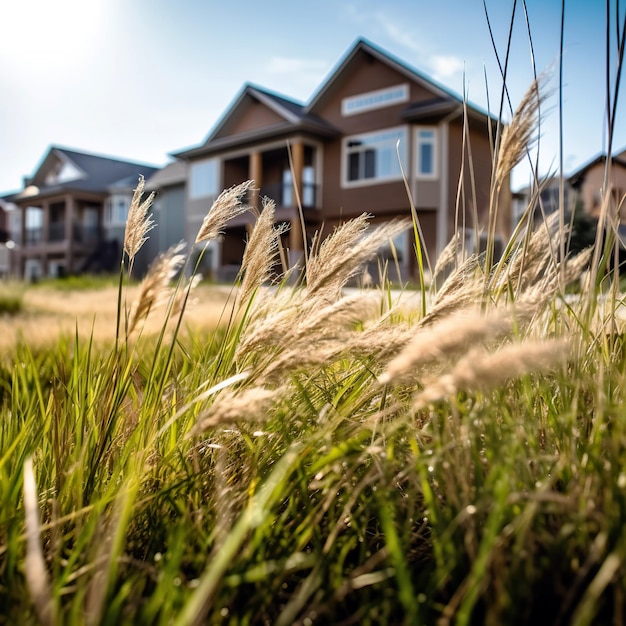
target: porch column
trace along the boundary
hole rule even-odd
[[[50,239],[50,209],[48,200],[41,203],[42,215],[42,243],[45,244],[49,243]]]
[[[65,247],[66,265],[65,270],[67,275],[73,274],[74,250],[74,245],[73,226],[75,205],[73,196],[68,194],[65,198],[65,214],[64,233]]]
[[[262,153],[258,151],[255,151],[250,154],[249,163],[249,179],[254,180],[255,182],[255,189],[252,191],[250,199],[250,204],[258,208],[259,208],[259,191],[263,183],[262,176]]]
[[[20,238],[18,243],[22,249],[26,246],[27,239],[26,234],[26,218],[27,206],[20,206]]]
[[[50,241],[50,205],[48,201],[44,201],[42,204],[42,245],[44,246],[44,250],[47,250],[47,246]],[[41,257],[42,273],[43,277],[48,277],[49,273],[48,255],[47,252],[42,252]]]
[[[290,145],[293,170],[293,183],[295,194],[295,206],[301,205],[302,201],[304,158],[304,145],[300,139]],[[289,241],[290,251],[299,257],[304,248],[303,233],[303,227],[300,222],[299,211],[297,209],[297,214],[290,224]]]

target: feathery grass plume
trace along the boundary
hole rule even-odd
[[[549,266],[557,267],[557,252],[559,248],[559,243],[562,237],[566,237],[567,233],[561,232],[558,213],[554,213],[541,223],[528,239],[523,240],[508,260],[503,272],[494,274],[491,278],[491,287],[496,291],[511,287],[516,292],[520,292],[532,285],[547,271]]]
[[[431,324],[439,318],[448,316],[453,312],[471,307],[483,302],[485,295],[482,270],[480,266],[480,257],[476,255],[471,255],[448,277],[433,299],[429,311],[417,322],[421,326]]]
[[[241,390],[227,390],[220,393],[215,399],[211,407],[199,415],[196,423],[186,437],[191,437],[210,429],[243,421],[248,422],[259,422],[268,420],[268,410],[275,399],[280,396],[280,389],[268,389],[261,387],[253,387]]]
[[[148,198],[142,201],[142,197],[145,183],[143,176],[140,176],[138,185],[134,192],[129,210],[126,224],[123,248],[131,262],[147,239],[147,234],[154,226],[152,219],[152,215],[148,215],[148,211],[156,194],[153,191]]]
[[[171,316],[173,318],[183,313],[186,308],[196,303],[195,300],[189,300],[189,295],[198,285],[202,281],[202,276],[199,274],[194,274],[179,288],[174,290],[173,299],[170,318]]]
[[[418,370],[436,363],[467,352],[468,348],[478,343],[482,343],[499,339],[511,332],[513,324],[510,315],[499,312],[484,314],[477,308],[457,312],[426,328],[422,328],[389,365],[379,378],[379,383],[384,384],[414,377]]]
[[[294,292],[282,292],[266,299],[254,314],[249,325],[244,331],[237,346],[235,358],[238,361],[269,346],[281,350],[300,350],[303,354],[312,351],[317,351],[323,341],[344,336],[357,319],[361,319],[369,311],[373,312],[375,308],[375,296],[366,292],[360,292],[332,301],[326,299],[325,292],[309,294],[308,290],[304,289]],[[271,354],[265,353],[265,357],[269,359]],[[315,341],[310,340],[315,336]]]
[[[429,404],[453,395],[461,390],[467,391],[493,388],[509,380],[533,372],[542,372],[553,368],[564,363],[570,353],[570,341],[559,339],[558,340],[528,341],[506,345],[493,354],[477,348],[472,350],[461,359],[449,374],[441,375],[426,383],[425,388],[414,397],[414,406],[416,410],[422,409]]]
[[[227,222],[237,216],[249,210],[251,207],[242,203],[244,196],[254,187],[255,180],[249,180],[223,191],[214,202],[204,219],[196,238],[195,243],[198,243],[216,238],[221,232]]]
[[[528,152],[537,138],[533,138],[533,133],[537,126],[538,111],[545,98],[542,87],[545,81],[545,76],[541,76],[532,82],[522,99],[509,125],[504,128],[502,135],[495,173],[496,189],[500,189],[509,174]]]
[[[139,287],[139,291],[130,315],[128,325],[128,334],[132,333],[135,328],[142,322],[146,320],[152,310],[165,302],[172,295],[169,286],[170,282],[181,268],[185,260],[185,255],[181,253],[185,246],[185,243],[179,243],[160,255],[154,260]]]
[[[405,321],[395,320],[389,324],[382,320],[366,328],[361,332],[352,333],[347,339],[346,352],[352,356],[360,359],[367,358],[375,358],[378,365],[383,366],[391,359],[397,356],[399,352],[403,349],[415,334],[414,328]]]
[[[435,290],[438,280],[443,273],[452,263],[456,261],[459,251],[460,235],[457,231],[439,255],[433,271],[431,285]]]
[[[287,229],[285,223],[274,228],[275,202],[265,196],[262,200],[263,209],[257,219],[246,246],[243,257],[240,273],[243,277],[238,296],[239,300],[239,306],[245,305],[256,289],[272,277],[272,269],[275,263],[279,248],[280,237]]]
[[[33,467],[32,457],[28,457],[24,462],[23,475],[23,485],[26,537],[26,553],[24,567],[24,573],[27,585],[34,603],[36,612],[40,622],[45,626],[52,626],[55,622],[53,610],[52,592],[40,542],[40,529],[37,488]]]
[[[364,213],[358,217],[344,223],[322,242],[317,253],[309,259],[306,275],[308,294],[322,290],[331,298],[335,298],[337,293],[351,278],[357,274],[362,264],[375,256],[379,248],[387,243],[396,236],[409,228],[412,223],[408,220],[395,220],[379,226],[370,233],[366,233],[369,226],[368,215]]]

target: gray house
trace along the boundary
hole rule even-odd
[[[110,271],[119,263],[125,224],[133,191],[140,176],[148,178],[158,170],[154,166],[52,146],[37,167],[32,177],[24,178],[24,189],[4,199],[14,204],[19,212],[20,223],[19,234],[12,252],[12,273],[19,277],[34,278],[49,276],[53,277],[76,273]],[[151,255],[147,250],[136,262],[137,274],[144,272]]]

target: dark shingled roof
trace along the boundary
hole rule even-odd
[[[159,169],[158,167],[111,157],[92,154],[52,145],[39,165],[33,177],[25,180],[25,188],[34,185],[39,189],[37,194],[24,194],[24,190],[9,197],[15,201],[27,196],[32,198],[47,196],[66,191],[83,191],[102,194],[106,194],[110,187],[122,185],[126,187],[130,185],[134,186],[140,175],[147,179]],[[45,174],[45,165],[54,157],[70,163],[83,174],[78,178],[50,185],[46,185],[42,179]]]

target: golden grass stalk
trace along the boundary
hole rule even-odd
[[[528,373],[545,371],[564,363],[570,352],[570,342],[563,340],[545,340],[508,344],[494,353],[488,353],[482,349],[473,349],[460,360],[450,373],[436,377],[425,385],[423,390],[414,397],[414,409],[419,410],[432,403],[453,395],[461,390],[470,391],[478,389],[490,389],[502,384],[508,380],[522,376]]]
[[[140,284],[138,294],[130,314],[128,325],[128,334],[132,333],[140,323],[146,320],[152,310],[167,301],[171,294],[169,287],[171,281],[183,265],[186,256],[180,253],[185,246],[182,242],[157,257],[151,265],[146,276]]]
[[[40,542],[40,532],[37,487],[33,467],[32,457],[28,457],[24,462],[23,477],[23,484],[26,534],[26,552],[24,568],[26,583],[34,603],[39,622],[45,626],[52,626],[55,622],[53,608],[52,592],[50,586],[49,576],[45,563]]]
[[[513,326],[511,316],[496,312],[485,314],[476,308],[455,313],[426,328],[422,328],[397,356],[392,360],[379,378],[379,382],[383,384],[414,377],[418,370],[457,355],[466,353],[468,348],[480,342],[493,341],[511,332]]]
[[[367,213],[344,223],[322,242],[316,254],[310,258],[306,273],[307,287],[308,292],[324,291],[328,296],[334,299],[337,293],[353,276],[357,275],[360,267],[367,261],[375,256],[378,249],[386,244],[396,236],[410,227],[412,222],[405,220],[399,220],[388,222],[378,227],[370,233],[366,233],[369,226]]]
[[[274,227],[275,202],[265,197],[261,200],[263,208],[261,213],[258,217],[245,249],[242,261],[241,272],[243,278],[238,296],[240,306],[245,306],[256,289],[271,278],[273,269],[279,249],[280,237],[286,230],[286,225]]]
[[[473,255],[465,260],[446,280],[435,296],[428,312],[418,323],[422,326],[431,324],[436,320],[447,316],[456,311],[462,310],[482,303],[485,297],[485,288],[483,283],[479,256]]]
[[[452,263],[456,261],[459,250],[460,234],[457,232],[452,238],[439,255],[433,271],[432,280],[432,284],[436,287],[439,278]]]
[[[545,97],[544,93],[540,90],[543,80],[543,76],[533,81],[523,97],[516,111],[510,124],[503,129],[495,173],[496,189],[500,189],[514,167],[522,160],[537,138],[533,138],[533,133],[537,126],[538,112]]]
[[[272,390],[261,387],[253,387],[248,389],[238,390],[230,390],[224,391],[219,394],[210,408],[199,415],[196,423],[186,436],[190,437],[214,428],[239,422],[253,422],[266,421],[268,417],[268,411],[273,400],[280,395],[278,390]]]
[[[144,177],[140,175],[138,185],[134,192],[129,210],[126,224],[123,248],[131,262],[147,239],[147,234],[154,226],[152,219],[152,215],[148,215],[148,211],[152,204],[155,195],[153,191],[146,199],[142,201],[142,196],[145,184]]]
[[[204,219],[195,241],[197,243],[213,239],[220,235],[226,223],[231,219],[249,210],[251,207],[242,203],[244,196],[252,189],[255,183],[252,179],[223,191],[214,202]]]

